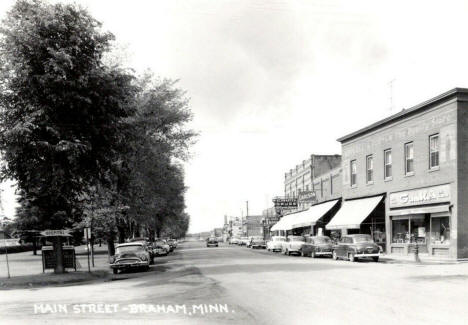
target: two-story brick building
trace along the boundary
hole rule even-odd
[[[454,258],[468,258],[468,89],[456,88],[409,109],[404,110],[369,126],[338,139],[342,146],[342,192],[343,200],[341,208],[326,227],[329,230],[338,230],[344,233],[362,232],[372,234],[376,240],[385,245],[388,252],[407,255],[417,243],[421,252],[426,252],[431,255],[442,255]]]

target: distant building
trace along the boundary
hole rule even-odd
[[[341,155],[317,155],[313,154],[309,159],[305,160],[294,168],[289,170],[284,176],[284,196],[287,198],[297,198],[299,203],[296,210],[303,210],[321,201],[335,197],[340,197],[341,185]]]
[[[263,225],[262,221],[263,217],[262,215],[255,215],[253,216],[247,216],[245,220],[246,230],[246,235],[249,236],[263,236]]]

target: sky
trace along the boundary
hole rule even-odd
[[[190,232],[208,231],[223,225],[223,215],[240,216],[246,214],[246,200],[249,205],[249,214],[261,214],[262,210],[272,206],[272,197],[284,194],[284,173],[313,154],[340,154],[340,145],[336,139],[399,111],[417,104],[455,87],[468,87],[468,44],[466,40],[468,1],[374,1],[354,0],[262,1],[258,0],[240,1],[194,1],[64,0],[82,5],[111,32],[116,36],[116,46],[122,53],[122,62],[140,73],[147,69],[164,78],[179,79],[178,87],[186,90],[194,117],[189,126],[200,133],[197,144],[192,148],[192,158],[185,164],[187,212],[191,215]],[[0,13],[3,17],[14,0],[0,0]],[[14,200],[4,192],[4,210],[12,210]]]

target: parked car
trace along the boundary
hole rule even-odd
[[[282,236],[274,236],[266,243],[266,247],[268,251],[279,252],[283,251],[282,250],[282,243],[286,241],[286,237]]]
[[[240,245],[242,246],[247,245],[248,241],[249,243],[249,238],[247,237],[241,237],[239,244]]]
[[[110,267],[116,275],[120,270],[131,269],[139,269],[148,270],[150,263],[150,255],[147,247],[144,242],[131,242],[117,245],[116,248],[115,255],[111,257]]]
[[[338,244],[333,247],[333,259],[347,259],[353,262],[360,258],[372,258],[376,262],[378,262],[380,254],[380,248],[373,240],[370,235],[366,234],[354,234],[352,235],[344,235],[341,239]]]
[[[177,242],[176,244],[175,240],[171,239],[169,239],[165,242],[170,246],[171,253],[177,246]]]
[[[231,237],[229,240],[229,244],[238,244],[240,239],[236,237]]]
[[[252,249],[259,248],[261,248],[265,249],[266,248],[266,244],[265,240],[261,237],[259,236],[256,236],[252,237],[249,245]]]
[[[282,252],[286,255],[291,255],[291,253],[301,254],[301,250],[302,246],[305,242],[305,238],[302,236],[288,236],[285,242],[282,243]]]
[[[211,237],[207,239],[207,244],[206,242],[207,247],[213,246],[218,247],[218,241],[216,237]]]
[[[144,243],[147,250],[150,256],[150,263],[151,265],[154,264],[154,259],[155,255],[153,251],[152,243],[150,243],[148,238],[140,237],[135,237],[128,240],[129,243],[134,243],[139,242]]]
[[[152,244],[153,250],[154,257],[155,256],[165,256],[170,252],[164,246],[155,242],[155,243]]]
[[[315,257],[318,256],[327,256],[331,257],[333,252],[333,243],[331,239],[327,236],[311,236],[306,238],[306,242],[302,245],[301,254],[303,256]]]
[[[166,249],[168,253],[172,251],[171,250],[170,245],[167,244],[165,240],[160,239],[155,241],[155,244],[159,245]]]

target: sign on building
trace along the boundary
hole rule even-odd
[[[317,200],[315,191],[303,191],[298,194],[298,202],[299,204],[306,203],[315,203]]]
[[[410,206],[430,204],[446,202],[451,202],[450,187],[449,183],[444,185],[442,185],[418,189],[412,190],[393,193],[390,194],[390,208],[405,207]]]

